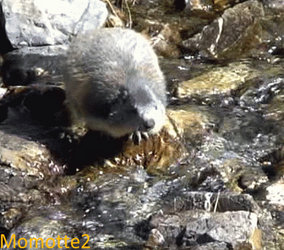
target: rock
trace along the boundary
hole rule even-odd
[[[216,166],[216,170],[221,174],[224,181],[231,189],[239,192],[242,191],[256,191],[269,181],[268,178],[261,168],[257,167],[252,167],[248,165],[241,161],[237,158],[231,158],[224,161],[223,163]]]
[[[277,206],[277,207],[283,211],[284,207],[284,181],[280,181],[273,184],[272,184],[266,188],[267,193],[266,196],[266,200],[267,200],[269,204]]]
[[[152,43],[155,50],[159,55],[170,58],[176,58],[180,56],[181,55],[180,51],[177,46],[181,41],[181,39],[180,35],[178,31],[174,25],[166,24],[161,24],[159,28],[157,29],[159,30],[152,39]]]
[[[217,193],[201,191],[191,191],[187,192],[180,192],[180,195],[176,195],[174,204],[169,208],[169,211],[173,213],[182,211],[187,210],[205,210],[209,212],[215,212],[240,211],[240,210],[253,212],[258,214],[260,210],[259,207],[253,199],[253,197],[247,194],[239,194],[223,192]]]
[[[227,212],[210,214],[206,212],[202,212],[197,210],[192,210],[181,213],[172,214],[156,215],[151,218],[150,225],[153,228],[151,232],[159,232],[160,238],[165,239],[160,242],[159,247],[174,247],[197,246],[201,247],[209,243],[213,244],[214,243],[223,247],[219,249],[261,249],[261,233],[257,226],[258,220],[256,214],[245,211]],[[197,248],[195,249],[214,249],[216,248]],[[149,238],[155,237],[150,234]]]
[[[192,250],[229,250],[230,248],[227,243],[221,242],[209,242],[211,243],[207,243],[200,245],[191,247]]]
[[[184,10],[188,12],[192,15],[198,15],[202,17],[209,17],[213,15],[213,11],[215,12],[219,12],[224,10],[240,2],[240,0],[174,0],[174,4],[177,10]]]
[[[6,86],[22,85],[26,85],[34,83],[47,83],[55,85],[63,84],[62,73],[62,63],[65,57],[65,54],[67,49],[67,45],[58,45],[54,46],[26,47],[7,53],[4,57],[4,61],[1,69],[3,81]]]
[[[48,2],[41,0],[30,0],[26,1],[18,0],[2,0],[0,8],[2,11],[1,20],[4,20],[2,26],[5,22],[5,29],[7,37],[13,48],[19,48],[27,46],[40,46],[64,44],[67,44],[72,35],[92,29],[98,28],[103,26],[107,18],[108,12],[104,3],[98,0],[68,0],[60,1],[52,0]]]
[[[284,119],[284,101],[283,103],[284,97],[284,89],[281,90],[280,89],[278,95],[274,96],[271,101],[269,105],[267,110],[265,110],[266,116],[269,119],[277,121],[283,121]],[[282,79],[283,84],[284,83],[284,79]]]
[[[283,56],[284,54],[284,9],[277,14],[271,13],[268,10],[265,16],[261,21],[261,25],[263,30],[262,36],[262,40],[264,40],[264,43],[259,46],[261,48],[255,48],[262,50],[266,49],[269,54]],[[255,53],[257,54],[257,50]],[[284,6],[283,3],[282,6]],[[273,58],[270,59],[273,60]]]
[[[217,118],[213,116],[207,112],[195,106],[187,105],[184,105],[173,108],[168,108],[167,113],[170,119],[174,126],[171,124],[166,124],[166,128],[168,133],[175,138],[180,137],[184,139],[188,142],[192,142],[194,145],[198,145],[202,140],[203,135],[210,129],[212,129],[217,122]]]
[[[249,60],[246,61],[240,61],[226,64],[221,66],[217,66],[210,69],[187,81],[184,81],[179,84],[176,91],[176,97],[180,98],[180,101],[186,101],[191,100],[200,103],[221,103],[226,106],[226,99],[223,97],[234,97],[241,96],[241,101],[246,100],[245,96],[250,96],[245,92],[250,90],[259,83],[259,78],[265,73],[267,78],[282,74],[282,69],[283,65],[282,62],[278,63],[260,62],[256,65]]]
[[[65,246],[64,240],[57,241],[56,239],[59,235],[62,239],[66,235],[69,239],[75,236],[74,231],[70,225],[66,225],[63,220],[69,216],[60,211],[56,212],[50,211],[47,217],[41,216],[37,216],[35,211],[34,216],[30,215],[30,218],[24,221],[11,230],[10,238],[11,238],[14,233],[17,241],[20,238],[30,239],[31,238],[43,238],[43,244],[40,239],[36,244],[36,241],[31,241],[32,245],[31,249],[39,249],[37,248],[49,249],[44,246],[52,246],[52,240],[48,240],[48,245],[44,243],[46,243],[48,238],[53,238],[56,243],[55,245],[56,247],[49,247],[54,249],[59,249],[63,247],[68,245],[69,241]],[[9,240],[7,236],[7,240],[9,243],[10,237]],[[48,210],[52,210],[51,206]]]
[[[216,14],[214,13],[213,4],[213,0],[191,0],[187,1],[181,0],[175,0],[174,3],[176,7],[176,9],[183,10],[189,14],[191,16],[197,16],[203,18],[209,18],[209,19],[213,18]]]
[[[262,4],[258,1],[254,0],[250,0],[243,3],[238,4],[232,8],[225,10],[222,16],[214,21],[209,25],[205,26],[201,32],[183,42],[184,47],[192,51],[198,51],[202,57],[212,59],[233,59],[241,57],[248,53],[250,49],[255,47],[258,44],[260,44],[261,26],[259,22],[259,19],[264,16],[264,12]],[[233,30],[232,27],[236,27]]]
[[[177,90],[177,97],[181,99],[200,99],[202,96],[202,101],[206,102],[210,101],[210,98],[214,98],[215,95],[223,96],[227,96],[236,91],[240,89],[244,88],[245,84],[250,81],[256,78],[260,73],[259,71],[252,68],[248,64],[240,62],[241,63],[231,63],[227,66],[223,67],[217,67],[194,78],[180,83]]]
[[[187,15],[179,15],[177,16],[169,13],[173,11],[172,3],[165,1],[160,2],[154,1],[134,1],[135,4],[129,5],[131,15],[131,19],[128,13],[128,17],[133,24],[132,28],[137,31],[142,33],[151,38],[153,46],[157,53],[160,55],[171,58],[176,58],[181,55],[181,51],[179,46],[182,40],[181,37],[181,33],[193,34],[201,30],[203,26],[209,23],[208,19],[204,19],[197,17],[188,18]],[[125,9],[126,14],[128,9]]]
[[[187,223],[186,230],[183,239],[185,243],[189,244],[194,236],[198,239],[194,240],[198,242],[215,241],[220,242],[224,242],[232,246],[233,249],[244,249],[245,247],[249,247],[252,249],[261,249],[261,235],[257,227],[257,218],[256,214],[245,211],[239,211],[237,212],[229,212],[213,214],[208,218],[206,215],[201,217],[194,221]]]
[[[284,5],[282,0],[263,0],[264,6],[265,6],[274,11],[279,12],[283,12],[284,10]]]
[[[0,121],[2,122],[9,117],[9,113],[13,113],[18,115],[20,119],[25,120],[27,122],[33,120],[45,125],[53,126],[57,125],[65,126],[70,124],[70,116],[64,103],[65,99],[65,91],[61,88],[56,86],[50,85],[34,85],[32,86],[10,87],[0,102]],[[28,119],[23,118],[21,112],[26,114]],[[11,112],[7,112],[10,110]]]
[[[0,163],[6,165],[10,167],[21,171],[25,175],[37,176],[42,178],[46,175],[51,175],[53,171],[53,167],[57,168],[52,156],[45,146],[38,143],[13,134],[13,127],[10,127],[4,124],[0,125]],[[26,127],[27,130],[31,128]],[[24,129],[23,125],[21,129]]]
[[[237,4],[244,1],[240,0],[214,0],[213,3],[214,1],[214,6],[213,6],[215,11],[222,11]]]

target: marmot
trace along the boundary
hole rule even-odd
[[[160,131],[164,124],[165,120],[166,93],[165,80],[159,66],[157,57],[150,44],[147,39],[140,34],[130,29],[116,28],[102,28],[77,36],[71,44],[68,51],[63,74],[66,91],[67,102],[76,117],[83,121],[85,125],[88,129],[104,132],[116,138],[135,133],[141,138],[141,134],[154,134]]]

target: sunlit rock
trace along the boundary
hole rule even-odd
[[[181,82],[178,87],[177,96],[182,99],[193,98],[197,98],[202,96],[202,98],[206,103],[206,98],[216,95],[222,96],[231,94],[235,91],[242,89],[248,81],[253,79],[260,75],[260,71],[257,70],[250,67],[250,65],[245,63],[240,62],[238,63],[231,63],[226,66],[222,67],[216,67],[211,70],[191,79],[187,81]]]
[[[50,174],[52,170],[50,168],[54,163],[50,154],[50,153],[45,146],[40,144],[21,137],[14,134],[9,134],[13,131],[7,127],[5,129],[5,125],[2,125],[0,129],[0,146],[1,163],[8,165],[13,168],[20,170],[24,173],[28,175],[38,176],[43,178],[46,174]]]
[[[284,209],[284,180],[280,180],[280,181],[275,183],[271,185],[266,188],[267,191],[266,198],[268,200],[269,204],[277,206],[280,209]]]
[[[191,38],[183,41],[183,46],[192,51],[197,51],[204,57],[214,59],[219,59],[238,58],[244,55],[252,48],[261,42],[261,35],[262,29],[260,23],[260,18],[264,16],[264,12],[262,4],[255,0],[250,0],[235,6],[226,10],[221,17],[216,19],[209,25],[204,27],[202,31]],[[232,27],[236,27],[233,30]]]
[[[1,8],[3,12],[1,18],[5,24],[5,30],[7,34],[7,37],[14,49],[27,46],[41,46],[61,44],[66,44],[72,35],[92,29],[102,27],[107,17],[108,13],[105,5],[102,1],[96,0],[83,0],[61,1],[53,0],[49,1],[41,0],[30,0],[26,1],[18,0],[1,0]]]
[[[188,105],[188,106],[185,105],[167,109],[168,115],[170,118],[171,123],[167,123],[166,126],[168,133],[175,138],[185,139],[186,141],[190,141],[196,144],[200,143],[202,141],[202,137],[206,135],[210,129],[214,128],[214,127],[218,119],[201,108],[199,109],[196,107]]]

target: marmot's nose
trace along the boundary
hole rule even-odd
[[[152,129],[155,125],[155,121],[153,119],[149,119],[149,120],[144,121],[144,129],[147,131]]]

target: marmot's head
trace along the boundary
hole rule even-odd
[[[86,104],[88,105],[83,108],[89,112],[85,115],[87,126],[91,129],[104,131],[106,133],[114,137],[121,137],[125,135],[130,134],[136,131],[146,132],[150,134],[154,134],[160,131],[165,122],[165,106],[148,86],[146,80],[138,80],[136,83],[132,83],[130,86],[124,85],[119,88],[114,90],[114,94],[109,94],[108,98],[95,98],[91,94],[89,100]]]

